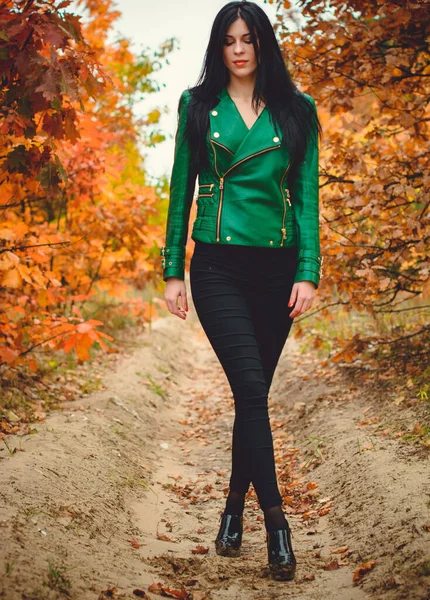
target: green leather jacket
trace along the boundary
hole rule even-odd
[[[287,187],[286,178],[290,165],[287,151],[281,147],[280,140],[270,121],[267,106],[263,110],[254,124],[249,130],[225,87],[219,94],[219,103],[210,111],[207,143],[210,167],[198,174],[197,213],[190,238],[208,243],[271,247],[298,246],[298,265],[294,282],[310,280],[318,287],[321,275],[322,259],[320,255],[319,224],[318,148],[310,139],[304,161],[301,165],[293,186]],[[166,245],[160,249],[164,280],[171,276],[184,279],[185,251],[188,235],[189,217],[194,195],[196,177],[189,176],[190,152],[188,143],[184,136],[190,92],[186,89],[181,95],[179,106],[179,118],[175,141],[174,160],[170,183],[170,197],[166,229]],[[312,96],[307,96],[316,109]]]

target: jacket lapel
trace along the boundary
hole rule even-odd
[[[220,146],[226,148],[233,155],[241,144],[247,133],[248,129],[227,92],[225,87],[219,94],[220,101],[214,108],[209,111],[210,127],[210,137],[212,141]]]
[[[270,121],[269,111],[266,107],[259,116],[257,120],[244,138],[241,144],[236,151],[231,166],[255,154],[269,150],[277,150],[280,146],[280,138],[276,132]]]
[[[209,111],[210,127],[210,139],[215,145],[218,152],[223,154],[223,167],[230,168],[250,156],[268,150],[275,150],[280,147],[280,139],[270,120],[269,112],[267,108],[262,111],[249,131],[233,101],[224,87],[219,95],[220,101],[214,108]]]

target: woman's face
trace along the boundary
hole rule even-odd
[[[225,65],[231,73],[237,77],[246,77],[254,73],[257,68],[256,54],[251,40],[251,36],[248,28],[243,18],[239,18],[233,22],[226,32],[223,47],[223,57]]]

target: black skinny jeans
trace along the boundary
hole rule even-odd
[[[288,306],[297,266],[297,247],[256,247],[222,244],[210,244],[195,240],[195,246],[190,266],[190,284],[193,302],[201,324],[225,372],[233,393],[235,412],[232,446],[232,468],[230,480],[230,491],[246,494],[252,481],[262,511],[283,503],[277,484],[272,435],[268,411],[268,394],[278,360],[289,333],[293,320],[289,315],[293,308]]]

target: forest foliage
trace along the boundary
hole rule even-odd
[[[114,9],[111,0],[88,0],[80,2],[27,0],[2,2],[0,10],[1,32],[0,61],[1,90],[0,103],[0,180],[1,184],[0,269],[0,362],[3,367],[25,365],[37,370],[33,349],[75,351],[81,361],[89,358],[89,348],[96,342],[106,350],[112,337],[104,333],[101,320],[88,318],[83,311],[86,302],[101,295],[118,300],[117,311],[130,313],[142,319],[148,319],[149,304],[127,293],[157,278],[158,248],[162,243],[162,224],[158,216],[158,198],[153,186],[148,185],[140,147],[159,143],[165,138],[156,128],[161,112],[155,109],[140,120],[134,115],[133,105],[144,96],[158,90],[156,74],[174,47],[174,40],[168,40],[155,52],[134,53],[127,39],[109,40],[109,34],[120,13]],[[81,9],[83,17],[73,13],[72,7]],[[156,306],[151,306],[152,315],[156,315]]]
[[[316,98],[324,131],[321,146],[320,173],[321,208],[321,245],[324,258],[324,271],[320,294],[323,306],[342,304],[352,309],[369,312],[375,317],[388,313],[413,312],[427,303],[430,295],[429,261],[430,222],[430,119],[429,108],[430,86],[430,66],[428,4],[385,0],[299,0],[295,2],[272,0],[277,5],[278,19],[275,26],[288,67],[300,87]],[[428,335],[429,327],[418,320],[414,335]]]

